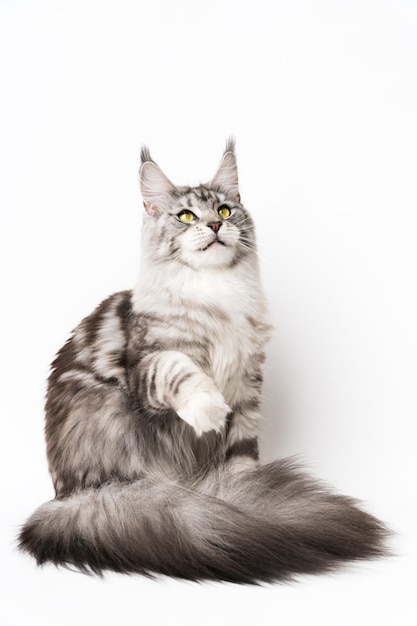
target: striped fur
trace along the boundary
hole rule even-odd
[[[148,149],[142,149],[141,186],[145,209],[140,280],[134,290],[113,294],[80,323],[51,366],[46,407],[46,433],[48,461],[57,497],[39,508],[26,523],[20,534],[20,547],[33,555],[39,563],[52,562],[98,573],[108,570],[149,575],[160,573],[195,580],[214,579],[248,583],[288,579],[297,574],[326,571],[344,561],[374,557],[384,552],[385,527],[347,498],[333,494],[302,474],[286,460],[261,467],[258,460],[257,432],[266,342],[271,332],[265,300],[260,285],[252,218],[240,202],[233,141],[229,141],[219,168],[210,183],[193,188],[174,186],[151,158]],[[182,211],[191,211],[194,218],[185,224],[178,218]]]

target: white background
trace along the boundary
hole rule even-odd
[[[0,166],[2,306],[1,479],[1,625],[171,624],[180,626],[226,624],[417,625],[416,601],[416,399],[417,3],[410,0],[258,1],[124,0],[0,0],[1,125]],[[140,143],[147,142],[155,159],[176,184],[193,184],[212,177],[229,133],[236,135],[242,198],[256,219],[264,286],[277,332],[269,350],[264,402],[263,453],[265,458],[299,454],[312,471],[343,492],[360,498],[399,534],[394,543],[398,556],[330,576],[306,578],[294,585],[251,588],[220,584],[196,584],[109,575],[103,581],[49,567],[41,569],[15,549],[14,538],[19,526],[38,505],[54,496],[46,465],[43,436],[43,399],[49,362],[75,325],[111,292],[132,287],[138,272],[141,208],[137,177]]]

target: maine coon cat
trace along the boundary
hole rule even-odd
[[[253,220],[240,201],[234,143],[229,139],[219,168],[209,183],[195,187],[174,186],[143,147],[141,155],[140,183],[145,206],[140,277],[135,290],[113,294],[79,324],[52,364],[46,404],[46,437],[49,466],[56,493],[55,499],[41,506],[29,519],[20,533],[20,547],[42,562],[78,567],[81,571],[101,573],[105,570],[150,575],[157,573],[195,580],[213,579],[249,583],[289,579],[298,574],[328,571],[343,562],[383,555],[386,530],[378,520],[361,510],[353,500],[336,494],[304,475],[287,459],[261,466],[258,459],[257,433],[266,342],[271,332],[265,299],[260,285]]]

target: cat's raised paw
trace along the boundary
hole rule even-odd
[[[193,427],[197,435],[200,436],[204,433],[213,430],[219,432],[225,424],[227,416],[231,411],[230,407],[226,404],[222,395],[219,391],[209,392],[202,391],[193,394],[177,412],[180,418]]]

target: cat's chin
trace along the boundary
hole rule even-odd
[[[203,252],[211,248],[225,247],[225,244],[219,240],[215,240],[212,242],[202,250]]]
[[[228,267],[234,263],[235,259],[235,249],[231,246],[227,246],[221,242],[215,241],[206,248],[192,251],[188,250],[183,252],[182,257],[184,262],[195,269]]]

